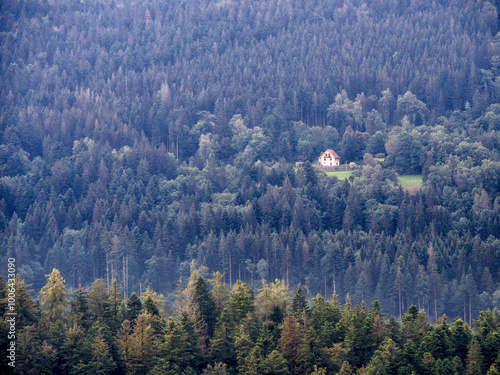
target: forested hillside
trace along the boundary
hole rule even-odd
[[[318,294],[309,305],[300,284],[294,292],[289,290],[283,281],[263,282],[255,293],[247,284],[237,281],[231,289],[222,280],[222,274],[216,273],[208,280],[193,272],[186,287],[178,290],[172,317],[167,318],[163,309],[163,296],[148,289],[139,297],[134,293],[124,302],[121,287],[115,282],[111,285],[97,278],[87,290],[78,289],[70,296],[59,270],[53,269],[40,293],[41,297],[39,306],[31,299],[26,285],[19,278],[16,283],[17,311],[23,311],[17,316],[16,367],[12,373],[21,375],[56,374],[104,375],[109,374],[186,375],[348,375],[411,374],[496,375],[500,366],[500,316],[497,310],[481,312],[474,324],[473,330],[460,318],[450,321],[443,315],[436,324],[430,324],[424,311],[410,306],[400,321],[383,314],[379,303],[353,305],[349,298],[341,302],[334,293],[328,300]],[[4,314],[6,305],[3,301],[8,289],[0,279],[0,313]],[[5,347],[7,324],[0,320],[0,346]],[[0,369],[6,373],[10,368],[2,355]]]
[[[209,0],[149,1],[6,1],[0,3],[1,72],[0,77],[0,254],[2,261],[14,257],[21,277],[39,293],[53,267],[59,269],[71,290],[87,287],[97,278],[121,283],[125,297],[149,287],[173,300],[180,278],[184,287],[193,270],[221,271],[231,287],[239,278],[256,289],[263,280],[280,279],[293,288],[301,282],[307,296],[338,294],[343,301],[348,293],[354,304],[379,300],[385,312],[400,318],[413,303],[435,322],[444,313],[471,323],[481,310],[500,305],[500,104],[500,40],[497,1],[337,1],[213,1]],[[327,147],[336,150],[343,163],[355,162],[363,167],[346,180],[330,178],[312,166]],[[398,184],[398,174],[423,175],[423,188],[409,191]],[[294,169],[295,161],[305,161],[304,168]],[[381,164],[373,160],[374,155],[386,159]]]

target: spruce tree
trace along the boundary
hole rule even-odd
[[[300,284],[299,284],[297,288],[296,292],[292,300],[292,311],[295,316],[297,319],[301,319],[303,314],[304,314],[309,317],[310,313],[310,309],[307,302],[305,294]]]
[[[126,303],[127,309],[127,319],[132,322],[136,319],[143,309],[143,305],[141,301],[135,292],[130,295],[130,297]]]
[[[216,320],[216,304],[212,295],[204,278],[200,277],[196,280],[195,284],[192,298],[192,302],[200,313],[200,317],[203,319],[207,326],[207,332],[210,338],[212,336],[214,331]]]

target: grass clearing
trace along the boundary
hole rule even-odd
[[[402,187],[410,191],[415,191],[419,190],[422,184],[422,175],[407,175],[405,176],[400,176],[399,175],[398,180]]]
[[[353,172],[354,171],[327,171],[329,172],[325,172],[328,177],[330,177],[334,176],[338,178],[340,180],[348,179]]]
[[[401,186],[407,190],[415,192],[419,190],[422,184],[422,175],[406,175],[398,177],[398,181]],[[324,173],[330,177],[334,176],[341,180],[348,179],[354,171],[330,171]]]

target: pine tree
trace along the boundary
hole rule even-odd
[[[297,319],[301,319],[302,315],[304,314],[307,316],[311,315],[310,314],[310,309],[307,302],[305,294],[300,284],[299,284],[297,288],[296,292],[292,300],[292,311],[295,316]]]
[[[246,315],[254,310],[254,303],[255,299],[253,290],[240,280],[238,280],[234,285],[230,293],[229,305],[233,314],[235,321],[238,322],[242,320]]]
[[[43,371],[44,372],[52,373],[58,371],[56,370],[57,356],[57,350],[44,339],[41,346],[37,350],[35,361],[31,363],[33,364],[32,369],[34,369],[39,373]]]
[[[29,325],[20,330],[17,335],[16,350],[16,370],[21,374],[35,375],[41,370],[34,365],[38,365],[37,360],[37,355],[41,346],[40,334],[37,327],[32,325]],[[1,367],[5,374],[12,373],[12,367],[5,365]],[[6,350],[9,346],[10,342],[3,346]],[[5,337],[8,336],[6,331]]]
[[[264,320],[269,320],[273,312],[273,308],[277,307],[282,311],[280,312],[286,311],[289,301],[288,293],[288,289],[284,281],[276,279],[274,283],[268,283],[264,280],[262,280],[262,288],[260,292],[257,296],[257,304],[261,318]]]
[[[83,327],[88,328],[90,324],[90,315],[88,311],[87,292],[82,289],[78,289],[73,293],[73,298],[70,303],[70,309],[69,318],[72,323]]]
[[[107,310],[106,310],[105,314],[108,318],[108,324],[113,332],[117,332],[120,327],[122,320],[125,318],[121,312],[121,310],[123,303],[123,299],[120,286],[116,280],[113,280],[110,293],[106,305]]]
[[[204,371],[203,369],[202,375],[228,375],[229,373],[227,370],[227,365],[224,363],[216,362],[213,367],[210,363]]]
[[[104,338],[102,332],[99,332],[91,345],[92,349],[92,357],[91,361],[88,366],[88,371],[94,374],[105,375],[113,372],[117,367],[110,353],[110,347]]]
[[[141,294],[140,298],[145,308],[146,308],[146,300],[151,299],[149,300],[153,303],[148,305],[153,312],[153,309],[156,313],[152,315],[157,315],[162,317],[165,316],[165,296],[162,294],[154,291],[148,286],[145,291]],[[149,313],[152,314],[152,312]]]
[[[198,359],[195,353],[196,342],[193,342],[183,324],[177,323],[171,318],[169,318],[165,330],[164,342],[160,346],[160,357],[166,362],[163,368],[167,373],[175,370],[179,372],[185,371],[196,368]]]
[[[233,319],[230,310],[224,309],[218,319],[213,338],[211,340],[211,355],[216,362],[220,362],[228,365],[229,369],[236,369],[237,365],[237,355],[235,347],[235,329]]]
[[[299,351],[302,345],[303,338],[302,336],[303,334],[301,328],[294,315],[290,315],[285,318],[283,325],[283,329],[279,341],[279,347],[281,352],[288,362],[288,364],[291,374],[294,375],[298,373],[297,364],[299,356]]]
[[[64,362],[61,368],[63,373],[71,373],[78,365],[78,363],[82,361],[86,363],[90,362],[91,356],[91,341],[82,327],[75,322],[73,325],[68,328],[61,350],[59,350],[59,356],[64,357]]]
[[[277,343],[277,338],[275,334],[274,328],[275,328],[274,324],[268,321],[262,322],[262,324],[256,344],[254,349],[256,348],[258,349],[257,353],[259,358],[263,358],[270,354],[276,347]]]
[[[251,366],[251,352],[255,345],[251,338],[249,333],[245,329],[244,325],[241,325],[239,332],[236,336],[235,345],[237,357],[238,367],[238,372],[242,374],[246,374]]]
[[[126,369],[126,374],[132,373],[133,369],[132,360],[132,328],[129,320],[124,320],[118,333],[117,338],[117,343],[119,351],[120,359],[124,368]]]
[[[453,350],[453,354],[458,357],[465,362],[472,334],[462,319],[458,318],[451,324],[449,329],[450,333],[450,337],[451,343]]]
[[[54,268],[51,274],[45,276],[49,278],[47,283],[40,291],[42,311],[47,318],[52,321],[56,321],[63,318],[67,310],[67,293],[64,280],[58,270]]]
[[[127,317],[129,321],[133,322],[138,316],[143,309],[143,306],[141,301],[135,292],[130,295],[130,297],[126,303],[127,309]]]
[[[421,342],[428,329],[429,325],[427,322],[427,319],[423,310],[418,311],[416,306],[413,305],[408,308],[408,310],[403,317],[402,322],[402,331],[403,337],[407,340],[409,339],[414,341],[418,346]]]
[[[192,297],[192,303],[196,308],[199,311],[200,317],[206,323],[207,327],[207,332],[210,338],[213,336],[216,320],[216,305],[211,293],[206,282],[204,278],[200,277],[195,282],[194,290]]]
[[[159,316],[159,310],[153,300],[151,296],[149,296],[144,300],[143,304],[145,313],[151,316]]]
[[[364,304],[355,307],[349,323],[347,335],[345,341],[350,350],[349,355],[350,363],[358,367],[367,362],[367,361],[372,355],[374,348],[375,338],[373,332],[373,323],[371,317],[367,316]]]
[[[108,286],[103,279],[96,279],[92,284],[87,294],[88,310],[93,320],[100,318],[104,318],[107,311],[108,311],[109,307],[108,308],[109,301]]]
[[[260,374],[265,375],[289,375],[290,373],[286,360],[283,357],[277,350],[273,350],[268,356],[261,361],[259,369]]]
[[[138,374],[146,374],[151,367],[152,363],[152,359],[154,352],[151,328],[147,321],[147,317],[144,313],[137,316],[137,321],[130,339],[130,365],[134,372]]]
[[[500,375],[500,373],[497,369],[494,363],[489,369],[486,374],[487,375]]]
[[[27,325],[32,325],[37,323],[38,319],[39,309],[32,297],[31,297],[29,289],[30,285],[26,285],[23,279],[17,273],[15,280],[15,312],[17,313],[16,318],[16,329],[20,329]],[[7,306],[6,299],[0,295],[0,303],[5,305],[3,306]]]
[[[387,324],[386,323],[386,328],[385,333],[386,331],[386,336],[391,339],[397,343],[401,341],[401,329],[400,325],[396,320],[393,315],[391,315]]]
[[[350,366],[349,362],[345,361],[342,364],[342,365],[338,374],[339,375],[352,375],[353,373],[352,367]]]
[[[302,340],[302,344],[299,349],[297,364],[297,370],[296,374],[309,373],[313,371],[313,366],[321,362],[322,360],[323,352],[315,330],[311,327],[308,327],[305,331]]]
[[[329,347],[335,342],[340,342],[343,338],[344,332],[343,325],[339,324],[341,317],[340,307],[338,304],[336,295],[332,296],[332,301],[328,302],[319,294],[313,299],[313,306],[311,310],[311,323],[318,334],[318,338],[322,346]]]
[[[211,276],[214,277],[208,281],[212,286],[212,290],[211,292],[214,298],[216,306],[216,312],[218,316],[221,313],[230,298],[230,292],[226,284],[222,280],[224,277],[224,275],[217,271]]]
[[[466,362],[465,374],[469,375],[484,374],[484,357],[482,353],[481,345],[477,339],[473,339],[473,340],[467,355]]]

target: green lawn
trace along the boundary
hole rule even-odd
[[[398,180],[402,187],[408,190],[417,190],[421,187],[422,183],[422,175],[406,175],[404,176],[398,176]],[[325,172],[327,176],[331,177],[332,176],[336,176],[339,180],[343,180],[349,177],[354,171],[336,171],[334,172]]]
[[[399,175],[398,180],[402,187],[409,190],[417,190],[421,187],[422,183],[422,175],[407,175],[405,176],[400,176]]]
[[[331,177],[334,176],[341,180],[348,178],[352,173],[354,171],[327,171],[329,172],[325,172],[327,176]]]

